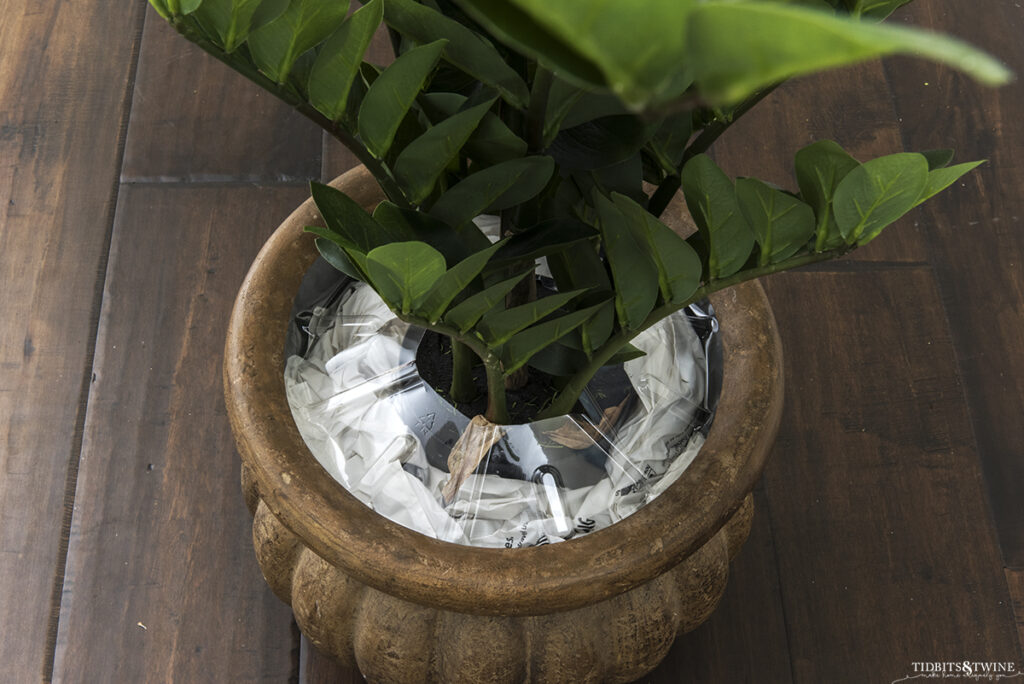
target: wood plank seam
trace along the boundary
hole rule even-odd
[[[111,184],[109,208],[99,266],[90,308],[88,347],[85,354],[86,364],[82,372],[71,450],[68,455],[63,502],[63,510],[56,562],[53,572],[53,581],[42,671],[43,682],[52,681],[69,542],[79,467],[83,447],[84,431],[91,387],[94,376],[95,355],[101,307],[105,288],[114,224],[120,192],[120,179],[123,163],[135,81],[141,49],[141,39],[147,12],[141,12],[133,36],[130,71],[122,95],[121,115],[118,125],[117,156],[120,160]]]
[[[771,498],[762,478],[758,485],[764,502],[763,511],[759,511],[766,519],[768,528],[771,533],[772,558],[775,565],[776,576],[779,577],[779,604],[783,619],[785,640],[790,670],[791,682],[798,682],[795,664],[795,655],[792,647],[793,641],[791,633],[791,624],[786,608],[787,604],[785,584],[782,580],[782,570],[778,550],[775,519],[772,513]],[[772,457],[779,457],[782,455],[773,453]]]

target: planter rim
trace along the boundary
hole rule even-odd
[[[275,231],[256,258],[241,287],[232,312],[225,349],[224,378],[227,408],[241,457],[256,479],[259,495],[274,514],[313,551],[352,578],[371,587],[420,604],[467,613],[513,615],[543,614],[581,607],[631,589],[664,573],[702,546],[738,508],[759,477],[781,420],[783,386],[781,342],[764,291],[757,282],[741,284],[711,297],[720,318],[725,360],[723,389],[714,426],[698,457],[663,494],[617,524],[568,542],[521,549],[495,549],[464,546],[429,538],[380,516],[349,493],[322,468],[305,445],[291,417],[284,386],[284,337],[295,291],[316,254],[313,237],[302,228],[321,220],[309,198]],[[359,166],[331,182],[364,207],[372,207],[384,197],[369,173]]]

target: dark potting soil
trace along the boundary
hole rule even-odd
[[[473,368],[472,378],[476,392],[474,399],[467,403],[452,402],[449,396],[453,365],[450,338],[431,331],[425,331],[417,351],[416,363],[419,374],[439,395],[455,405],[462,413],[471,418],[485,413],[487,408],[487,390],[485,368],[478,361]],[[529,423],[555,394],[554,377],[530,367],[528,383],[523,388],[507,390],[507,406],[511,424]]]

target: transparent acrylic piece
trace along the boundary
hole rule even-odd
[[[418,376],[415,357],[423,332],[397,319],[371,289],[360,283],[342,280],[319,288],[306,307],[298,300],[284,380],[296,425],[313,454],[332,476],[365,504],[392,520],[431,537],[468,545],[513,548],[561,541],[614,524],[656,497],[686,469],[703,443],[720,386],[720,349],[713,311],[697,306],[669,317],[632,341],[647,355],[597,374],[580,400],[584,412],[524,424],[499,426],[461,413]]]

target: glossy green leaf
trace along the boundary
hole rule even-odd
[[[357,266],[342,247],[335,242],[325,237],[316,237],[315,244],[322,257],[332,266],[339,271],[354,279],[364,281],[366,277]]]
[[[620,324],[624,329],[635,330],[641,327],[656,303],[659,289],[658,270],[646,245],[647,241],[644,224],[637,224],[626,217],[612,201],[598,193],[594,197],[606,258],[610,267],[615,287],[615,305]]]
[[[623,161],[635,155],[648,139],[652,131],[639,117],[628,115],[601,118],[561,131],[557,136],[547,151],[562,168],[587,170],[607,167]]]
[[[481,317],[505,301],[506,297],[519,282],[528,275],[533,276],[533,269],[502,281],[501,281],[466,299],[450,309],[444,316],[444,320],[457,328],[464,333],[477,324]]]
[[[562,127],[562,123],[577,102],[587,91],[554,76],[548,95],[543,133],[544,143],[545,148],[549,145]]]
[[[522,261],[532,261],[538,258],[552,255],[582,241],[598,237],[598,233],[591,226],[571,217],[549,219],[523,231],[516,233],[506,240],[506,244],[493,259],[494,264],[509,264]]]
[[[939,168],[933,169],[929,172],[926,186],[922,194],[918,199],[916,204],[920,204],[943,190],[951,185],[962,176],[975,168],[985,161],[981,161],[967,162],[949,167]]]
[[[426,243],[415,241],[390,243],[371,250],[367,255],[367,271],[374,288],[393,309],[399,309],[403,314],[407,314],[418,307],[427,296],[434,284],[446,272],[444,256]]]
[[[255,62],[268,77],[279,83],[284,83],[298,58],[328,37],[341,23],[347,14],[348,0],[292,0],[286,11],[268,24],[251,32],[248,38],[249,50]]]
[[[708,247],[708,275],[710,279],[724,278],[737,272],[746,262],[754,245],[754,236],[739,208],[733,183],[707,155],[694,156],[684,167],[681,176],[684,194],[688,208]]]
[[[462,111],[431,127],[402,150],[395,161],[394,168],[395,177],[410,200],[420,204],[430,195],[439,177],[456,157],[483,117],[494,103],[494,99]]]
[[[836,191],[834,202],[835,217],[846,243],[863,245],[878,235],[882,229],[914,207],[925,191],[929,176],[927,160],[921,155],[914,153],[899,153],[868,161],[850,172],[840,183]]]
[[[736,181],[736,193],[738,202],[748,225],[754,233],[760,246],[759,264],[765,265],[782,261],[805,247],[815,232],[816,225],[814,212],[810,205],[757,179],[741,178]]]
[[[419,211],[403,209],[388,201],[379,203],[372,216],[376,222],[395,232],[409,237],[404,238],[426,242],[439,251],[445,256],[447,264],[451,266],[473,254],[490,246],[490,240],[471,222],[458,227],[453,227],[439,220]]]
[[[388,25],[419,44],[423,44],[441,39],[449,41],[444,55],[445,60],[487,85],[498,91],[506,102],[524,109],[529,99],[529,94],[526,84],[497,51],[467,27],[426,6],[410,0],[387,0],[385,7],[385,18]]]
[[[631,113],[623,102],[612,93],[583,91],[580,98],[575,101],[559,127],[565,129],[573,128],[593,120],[614,116],[625,116]]]
[[[354,13],[328,38],[313,64],[308,86],[310,103],[318,110],[333,121],[339,121],[345,114],[349,93],[359,72],[363,57],[383,16],[383,0],[373,0]]]
[[[432,207],[429,214],[453,226],[458,226],[483,213],[493,213],[522,203],[534,197],[544,189],[554,171],[554,161],[548,156],[536,156],[510,160],[473,173],[445,192]]]
[[[680,164],[688,142],[693,132],[692,115],[689,111],[666,118],[659,124],[655,133],[647,145],[655,155],[660,165],[666,172],[673,173],[677,171]]]
[[[400,56],[373,81],[363,99],[358,116],[358,130],[362,141],[374,156],[382,159],[389,149],[402,122],[419,92],[424,88],[444,49],[446,41],[436,41],[413,49]]]
[[[527,151],[527,143],[513,133],[501,119],[492,112],[488,112],[471,135],[464,148],[465,154],[476,162],[487,164],[493,164],[524,156]],[[419,100],[428,116],[435,123],[451,116],[464,107],[467,97],[456,93],[437,92],[422,94]]]
[[[953,149],[946,148],[929,150],[920,153],[926,158],[930,170],[940,169],[947,166],[952,160],[955,154]]]
[[[695,7],[689,19],[686,53],[702,95],[718,102],[735,102],[760,89],[790,77],[897,53],[907,53],[937,61],[959,69],[990,85],[1006,83],[1011,73],[994,58],[955,39],[908,28],[867,23],[802,7],[768,2],[739,1],[735,2],[708,2]]]
[[[258,28],[283,13],[287,9],[288,0],[214,0],[204,0],[194,15],[209,33],[217,35],[220,39],[225,51],[230,53],[237,49],[247,38],[252,29]],[[270,11],[276,11],[276,15],[260,24],[254,22],[261,17],[256,13],[261,9],[261,5],[267,6],[262,12],[264,16]]]
[[[821,251],[838,247],[845,243],[834,216],[833,201],[836,188],[842,179],[851,171],[859,166],[859,162],[848,154],[836,142],[825,140],[816,142],[799,150],[795,157],[795,171],[803,200],[811,205],[815,215],[816,250]]]
[[[412,240],[412,232],[397,229],[390,225],[383,225],[374,220],[361,206],[342,192],[329,186],[315,182],[310,182],[311,194],[329,230],[342,236],[353,245],[364,252],[391,241]]]
[[[901,6],[908,4],[912,0],[847,0],[847,5],[851,13],[880,21],[884,19]]]
[[[477,329],[485,342],[492,348],[502,345],[517,333],[549,316],[574,299],[584,293],[580,290],[561,293],[556,293],[522,305],[503,310],[493,311],[484,315],[477,325]]]
[[[498,38],[529,55],[537,57],[558,75],[582,85],[606,85],[631,106],[643,105],[654,96],[671,97],[679,94],[686,83],[677,80],[684,55],[687,16],[695,4],[694,0],[650,0],[641,6],[612,0],[461,0],[460,4]]]
[[[588,297],[600,298],[613,290],[606,267],[595,250],[590,244],[581,242],[577,249],[555,253],[547,257],[548,264],[560,290],[588,289]],[[611,335],[615,324],[616,310],[613,301],[611,306],[607,306],[600,310],[580,328],[581,347],[588,354],[606,342]]]
[[[448,270],[438,280],[420,306],[424,316],[432,323],[436,323],[454,300],[480,274],[493,254],[503,245],[499,242],[486,249],[471,255]]]
[[[694,293],[700,285],[702,274],[702,265],[699,255],[685,240],[631,199],[621,194],[613,194],[613,201],[629,222],[635,226],[642,226],[648,249],[657,267],[659,287],[665,302],[679,304],[686,302]]]
[[[511,337],[501,349],[503,371],[506,377],[523,366],[536,354],[557,341],[583,324],[597,312],[604,304],[602,303],[573,312],[533,326]]]

